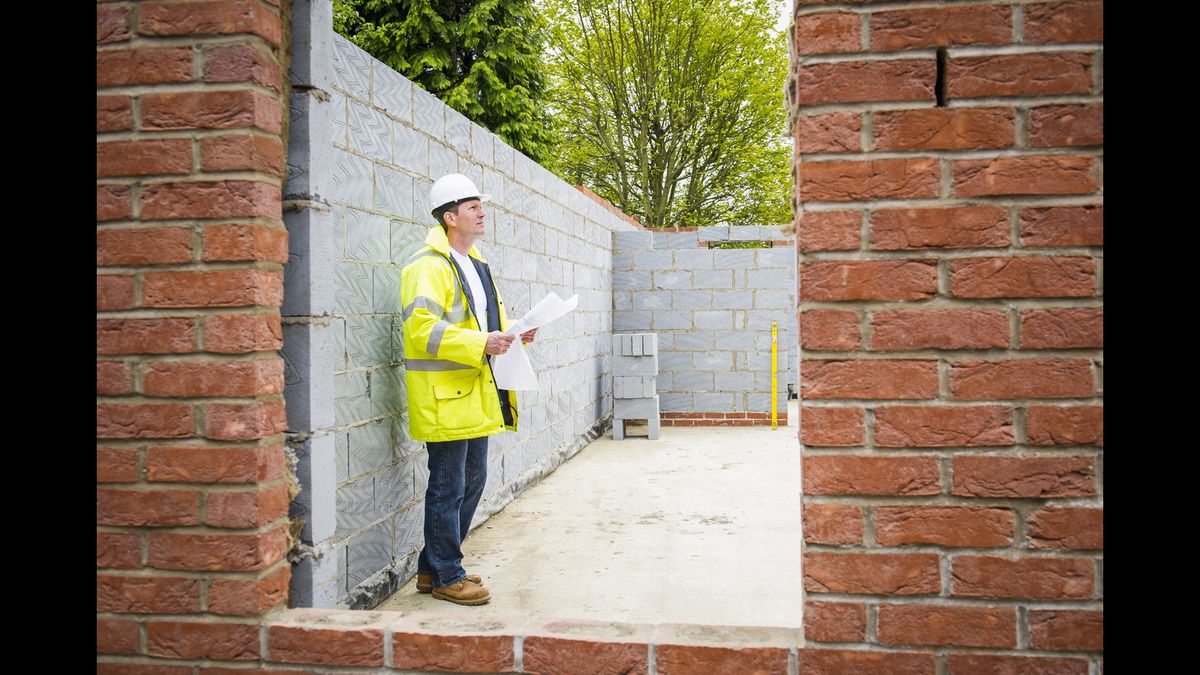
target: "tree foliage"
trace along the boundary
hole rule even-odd
[[[790,221],[789,146],[782,141],[786,120],[782,94],[787,67],[786,40],[773,28],[779,0],[544,0],[550,14],[552,97],[562,140],[551,160],[551,168],[573,182],[583,183],[648,226],[735,224],[775,224]]]
[[[334,0],[333,29],[472,120],[495,132],[510,145],[536,160],[544,160],[552,143],[552,122],[546,108],[546,85],[543,56],[545,22],[530,0]]]

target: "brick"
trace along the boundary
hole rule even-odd
[[[1026,425],[1027,442],[1033,445],[1096,445],[1103,446],[1103,406],[1029,406]]]
[[[97,45],[125,41],[130,40],[129,19],[131,7],[127,5],[119,6],[97,6]]]
[[[1019,558],[1015,560],[996,556],[959,555],[951,560],[952,586],[951,595],[957,597],[1042,599],[1055,600],[1090,599],[1094,592],[1094,565],[1091,558]]]
[[[1026,349],[1103,348],[1103,308],[1052,308],[1048,309],[1025,310],[1020,313],[1021,323],[1021,348]]]
[[[870,457],[848,456],[808,456],[803,459],[803,492],[807,495],[935,495],[941,493],[937,458],[932,457],[908,457],[892,456]]]
[[[870,13],[870,40],[872,52],[882,52],[924,47],[1003,45],[1012,42],[1012,11],[1008,5],[981,5],[912,9]]]
[[[1104,550],[1103,531],[1103,509],[1063,507],[1048,507],[1031,513],[1027,520],[1027,530],[1030,549],[1062,550]]]
[[[104,574],[97,574],[97,612],[175,614],[200,612],[200,593],[201,579],[166,577],[145,577]]]
[[[176,438],[192,436],[194,428],[194,419],[191,405],[181,403],[142,403],[130,404],[98,403],[97,408],[97,438]]]
[[[278,9],[273,11],[252,0],[220,0],[221,1],[185,3],[144,3],[140,4],[138,31],[139,35],[162,36],[182,36],[248,34],[257,35],[275,47],[280,47],[281,21]]]
[[[1020,229],[1021,245],[1027,247],[1079,246],[1103,246],[1103,204],[1092,206],[1028,208],[1020,210]]]
[[[205,407],[205,437],[217,440],[250,441],[268,437],[284,432],[286,428],[285,404],[282,400],[242,404],[213,403]]]
[[[165,533],[152,532],[149,536],[149,566],[164,569],[227,571],[252,571],[269,567],[283,558],[287,551],[285,529],[277,529],[263,534],[245,535],[208,535]]]
[[[205,91],[145,94],[140,97],[142,130],[147,131],[256,128],[266,132],[277,134],[282,130],[280,102],[258,92],[249,90]]]
[[[1014,528],[1014,513],[1009,509],[985,507],[928,507],[906,506],[886,507],[880,506],[875,508],[875,530],[876,542],[883,546],[902,546],[916,544],[926,544],[950,547],[976,547],[981,548],[1010,546],[1013,542]]]
[[[959,109],[936,108],[912,110],[882,111],[874,113],[875,150],[932,150],[995,149],[1012,147],[1015,140],[1015,112],[1007,108],[969,108]]]
[[[866,624],[866,605],[858,603],[811,601],[805,603],[803,612],[804,620],[804,633],[807,640],[822,642],[865,642]],[[802,655],[801,662],[805,660]]]
[[[140,535],[133,533],[97,532],[97,568],[136,569],[141,567],[141,552]]]
[[[397,632],[392,635],[392,667],[424,671],[449,672],[508,672],[515,669],[512,636],[496,635],[437,635]],[[524,672],[539,672],[535,669],[526,668]]]
[[[147,635],[147,654],[154,657],[180,659],[255,660],[259,659],[259,630],[257,625],[245,625],[239,624],[151,621],[146,623]]]
[[[796,54],[814,54],[856,52],[862,51],[861,26],[862,22],[859,15],[851,12],[826,12],[822,13],[800,15],[795,17],[794,41]]]
[[[898,554],[866,553],[822,553],[808,552],[803,555],[804,589],[810,592],[879,595],[920,595],[937,594],[940,587],[939,555],[929,553]]]
[[[1087,675],[1089,671],[1088,659],[1079,658],[1063,658],[954,653],[947,656],[947,672],[956,675]]]
[[[904,250],[930,248],[959,248],[1006,247],[1011,244],[1007,211],[1002,208],[991,206],[970,206],[969,207],[941,208],[880,209],[872,214],[871,221],[870,248],[874,250]]]
[[[203,75],[204,81],[221,83],[240,82],[254,83],[278,92],[282,89],[282,67],[271,55],[266,54],[254,45],[248,44],[232,44],[211,47],[204,50],[204,58]]]
[[[199,671],[199,675],[246,675],[248,668],[227,667],[201,667]],[[313,671],[307,670],[298,670],[287,668],[282,669],[264,668],[253,670],[254,675],[312,675]]]
[[[283,362],[280,357],[243,361],[157,361],[147,364],[144,376],[144,393],[149,396],[174,397],[252,397],[283,392]]]
[[[953,57],[948,60],[946,70],[946,88],[948,99],[1007,96],[1031,96],[1061,94],[1092,94],[1092,75],[1093,57],[1090,53],[1045,53]]]
[[[208,261],[266,261],[284,263],[288,262],[288,234],[286,229],[265,227],[257,225],[211,225],[205,227],[203,234],[203,260]]]
[[[953,486],[950,494],[958,496],[1020,498],[1086,497],[1096,494],[1094,460],[1090,457],[1032,457],[1028,458],[995,456],[958,456],[953,459]]]
[[[797,104],[803,106],[836,103],[902,101],[920,101],[933,103],[935,99],[936,63],[933,58],[886,61],[857,61],[808,65],[798,68],[795,84]]]
[[[199,493],[192,490],[156,490],[152,491],[138,490],[98,489],[96,503],[97,525],[154,527],[180,525],[195,525],[200,523],[199,512]]]
[[[146,265],[190,262],[191,258],[191,243],[193,234],[191,227],[165,227],[163,228],[103,229],[97,230],[96,238],[97,265]]]
[[[1014,441],[1012,411],[1009,406],[890,406],[875,409],[875,446],[897,448],[1003,446],[1012,445]]]
[[[1103,146],[1103,103],[1093,105],[1076,105],[1042,106],[1031,109],[1028,124],[1029,147],[1040,148],[1070,146]]]
[[[96,82],[98,88],[131,85],[186,82],[191,80],[192,68],[191,58],[192,50],[188,47],[176,48],[115,50],[96,51]]]
[[[796,154],[826,152],[858,152],[862,150],[861,134],[862,114],[857,112],[836,112],[827,114],[809,115],[797,115],[794,135]]]
[[[743,673],[757,675],[786,672],[789,651],[785,648],[769,647],[742,647],[738,648],[663,644],[656,647],[656,668],[659,673],[678,675],[717,673]]]
[[[133,393],[133,369],[131,363],[122,361],[97,361],[97,395],[116,395]]]
[[[97,321],[97,354],[182,353],[193,351],[196,345],[196,338],[193,320],[184,318],[168,319],[103,319]]]
[[[138,478],[138,449],[131,447],[97,447],[97,467],[96,474],[97,482],[104,483],[121,483],[136,482]]]
[[[210,581],[208,593],[208,611],[213,614],[231,616],[258,616],[274,606],[284,603],[288,598],[291,569],[291,565],[283,565],[276,571],[253,581],[221,578]]]
[[[971,309],[955,309],[951,310],[879,310],[872,312],[871,319],[872,330],[871,349],[878,350],[951,349],[977,349],[1006,348],[1010,347],[1008,315],[1004,310]]]
[[[823,446],[831,447],[858,446],[865,442],[864,429],[864,410],[859,407],[840,407],[834,408],[824,407],[802,406],[800,410],[800,431],[801,441],[806,447]]]
[[[625,673],[635,675],[647,673],[649,646],[642,644],[620,643],[595,643],[589,640],[571,640],[560,638],[546,638],[530,635],[523,643],[524,661],[523,673],[575,673],[582,674]]]
[[[146,272],[143,277],[143,307],[193,307],[278,306],[282,300],[283,286],[283,272],[244,268],[207,271]]]
[[[331,665],[362,666],[384,666],[384,633],[382,629],[332,628],[327,629],[274,625],[267,628],[267,650],[271,662]]]
[[[955,197],[1010,195],[1039,195],[1092,194],[1099,190],[1098,173],[1095,157],[1056,155],[1042,156],[1002,157],[992,159],[972,160],[957,160],[951,163]]]
[[[893,159],[843,160],[801,163],[798,168],[799,193],[803,201],[846,201],[880,199],[912,199],[937,197],[939,192],[940,170],[938,160],[927,158],[901,158]]]
[[[127,185],[97,185],[97,221],[107,221],[127,219],[132,216],[132,188]]]
[[[286,484],[270,488],[248,492],[209,492],[206,498],[206,512],[205,523],[211,527],[234,528],[253,528],[260,527],[287,515],[289,498]]]
[[[133,308],[134,303],[134,279],[133,275],[105,274],[96,276],[97,311],[113,311]]]
[[[1024,42],[1028,44],[1039,44],[1077,42],[1103,42],[1103,2],[1099,0],[1068,0],[1061,2],[1049,2],[1032,4],[1024,9]]]
[[[280,316],[276,313],[263,314],[214,315],[204,317],[204,351],[220,353],[244,353],[256,351],[270,351],[282,349],[282,332]]]
[[[825,211],[821,212],[803,211],[798,215],[797,228],[797,245],[799,251],[856,250],[861,247],[861,214],[856,211]]]
[[[97,654],[135,654],[139,651],[140,635],[139,622],[120,619],[97,618],[96,631],[96,648]]]
[[[1089,397],[1095,395],[1095,385],[1091,370],[1091,361],[1087,359],[1033,358],[1001,361],[968,360],[950,364],[949,382],[954,398],[966,400],[991,399],[1053,398]]]
[[[132,128],[132,100],[129,96],[117,95],[97,96],[97,132],[125,131]]]
[[[805,542],[812,544],[841,545],[861,545],[863,538],[863,519],[862,508],[838,504],[805,504],[802,510],[803,531]]]
[[[923,605],[918,606],[881,604],[878,610],[878,641],[883,644],[904,645],[948,645],[966,647],[1016,648],[1016,607],[995,608]]]
[[[806,350],[819,350],[842,351],[857,350],[861,343],[861,334],[859,328],[859,317],[857,313],[847,310],[810,310],[800,313],[799,334],[802,348]]]
[[[162,665],[158,663],[151,664],[133,663],[119,663],[97,662],[97,675],[193,675],[193,666],[180,666]]]
[[[831,261],[800,263],[800,296],[801,300],[820,301],[876,300],[924,300],[932,298],[937,292],[937,271],[936,260],[878,260],[874,261]]]
[[[954,260],[950,264],[950,289],[952,296],[968,298],[1088,297],[1096,294],[1096,264],[1093,258],[1085,256],[1016,256],[1012,257],[976,257]]]
[[[255,181],[231,180],[220,182],[159,183],[144,186],[142,190],[142,218],[155,220],[176,219],[259,217],[282,220],[281,199],[281,190],[279,186]]]
[[[936,398],[938,390],[937,362],[932,360],[883,360],[879,359],[844,361],[809,359],[800,363],[801,398],[810,400],[820,398],[919,399]]]
[[[935,673],[934,654],[913,652],[892,652],[882,651],[874,648],[869,651],[802,648],[799,654],[799,675],[890,675],[894,673],[919,674],[931,675]]]
[[[200,149],[201,169],[205,171],[256,171],[275,176],[284,176],[286,169],[282,141],[278,138],[255,135],[227,136],[208,137],[201,139]]]
[[[1031,609],[1029,617],[1031,648],[1061,651],[1103,651],[1103,611],[1051,609],[1047,610]]]
[[[283,465],[283,451],[280,445],[260,447],[190,446],[150,446],[147,451],[147,480],[154,482],[173,482],[243,484],[269,481],[282,475]]]

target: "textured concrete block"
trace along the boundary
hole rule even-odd
[[[692,272],[686,271],[668,271],[660,270],[654,272],[654,282],[653,287],[656,289],[680,290],[693,288]]]
[[[660,373],[660,359],[668,355],[664,353],[663,355],[643,356],[639,357],[614,355],[612,359],[612,371],[613,375],[633,376],[637,375],[652,376]]]
[[[696,326],[707,330],[728,330],[734,328],[733,321],[733,310],[711,310],[707,311],[695,311]]]
[[[652,310],[661,310],[670,308],[672,303],[672,295],[670,291],[643,291],[633,294],[633,304],[635,309]]]
[[[445,139],[448,144],[458,152],[465,155],[470,153],[471,147],[471,128],[472,124],[468,118],[453,108],[446,107],[445,111],[446,127]]]
[[[339,487],[336,492],[336,533],[332,536],[336,539],[343,539],[364,528],[370,524],[374,518],[373,476],[368,475],[357,481]]]
[[[423,543],[424,505],[420,501],[397,512],[393,518],[394,526],[394,544],[393,555],[397,558],[401,558],[409,554],[418,554]],[[417,494],[419,499],[423,499],[424,491],[424,485]],[[428,474],[426,470],[426,484]]]
[[[411,256],[424,246],[424,238],[428,232],[428,225],[423,221],[416,223],[403,220],[393,219],[389,221],[390,227],[390,262],[396,265],[403,266]]]
[[[424,176],[430,175],[429,156],[429,139],[423,134],[403,124],[395,123],[393,130],[393,151],[394,163],[403,168]]]
[[[713,412],[732,411],[734,406],[734,395],[729,393],[696,393],[694,397],[694,411]]]
[[[369,394],[376,413],[386,415],[403,414],[407,406],[405,386],[403,380],[403,366],[398,364],[374,368],[369,371]]]
[[[735,392],[750,391],[754,389],[753,374],[746,372],[725,372],[723,373],[717,373],[715,377],[715,389],[719,391],[730,391]]]
[[[388,266],[372,266],[373,280],[373,303],[375,312],[398,313],[403,309],[400,305],[400,278],[401,272],[399,268]]]
[[[644,271],[626,271],[614,270],[613,275],[613,288],[619,290],[649,290],[651,287],[651,273]],[[535,225],[534,232],[538,229]],[[647,322],[646,328],[650,327]]]
[[[657,418],[659,414],[659,395],[650,398],[634,399],[614,399],[614,416],[623,419],[642,419]]]
[[[339,35],[334,35],[333,52],[333,85],[355,97],[365,101],[369,99],[369,92],[368,88],[372,57],[347,39]]]
[[[372,526],[351,538],[348,543],[347,560],[347,569],[348,583],[352,588],[360,584],[392,562],[393,536],[391,519],[389,518]]]
[[[754,249],[715,249],[711,252],[714,254],[713,265],[714,269],[731,269],[740,270],[754,267]]]
[[[753,289],[770,289],[795,290],[796,282],[794,274],[790,272],[784,273],[779,270],[760,270],[752,269],[747,271],[747,287]]]
[[[350,148],[376,161],[392,162],[392,123],[385,114],[355,100],[350,100],[348,122]]]
[[[693,320],[692,312],[685,311],[661,310],[653,313],[653,327],[655,330],[678,329],[691,329],[693,325]]]
[[[700,289],[729,289],[733,287],[733,273],[728,270],[715,270],[713,271],[700,271],[694,272],[694,287]]]
[[[674,266],[673,262],[672,251],[668,250],[656,250],[652,251],[640,251],[634,253],[634,269],[641,270],[671,270]]]
[[[471,142],[470,155],[485,165],[492,165],[494,161],[494,145],[496,141],[496,136],[486,129],[476,124],[472,123],[470,132]],[[490,188],[485,188],[481,186],[481,190],[487,191]]]
[[[753,294],[748,291],[725,291],[712,291],[712,309],[743,309],[751,307],[753,302]]]
[[[694,355],[694,368],[698,370],[723,371],[727,371],[733,368],[735,361],[733,352],[719,351],[713,351],[711,352],[696,352]]]
[[[458,157],[452,148],[435,140],[429,143],[429,175],[438,177],[451,173],[458,172]],[[420,212],[426,214],[432,212],[427,202],[429,191],[426,189],[418,193],[422,196]]]
[[[494,140],[494,165],[503,175],[511,175],[513,171],[513,167],[514,149],[498,137]]]
[[[392,317],[384,315],[358,315],[349,317],[345,320],[346,330],[346,339],[345,344],[349,368],[363,368],[390,363],[392,358]]]
[[[416,497],[413,467],[408,461],[403,463],[390,465],[376,475],[374,484],[375,494],[376,516],[381,517],[390,516],[413,501]]]
[[[353,260],[368,262],[388,262],[390,257],[389,243],[390,239],[390,222],[388,217],[354,209],[344,209],[344,222],[346,248],[343,257]]]
[[[373,68],[372,103],[386,110],[388,114],[404,122],[411,123],[413,119],[412,103],[414,84],[409,80],[385,64],[374,59]]]
[[[713,333],[707,331],[675,332],[674,337],[673,349],[681,351],[708,351],[714,348],[714,338]]]
[[[332,153],[332,184],[336,187],[330,199],[351,206],[370,208],[372,204],[373,165],[366,159],[335,148]]]

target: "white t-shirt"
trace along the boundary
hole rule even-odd
[[[487,302],[482,280],[469,256],[460,254],[451,246],[450,252],[458,263],[468,284],[481,331],[488,333],[487,312]]]

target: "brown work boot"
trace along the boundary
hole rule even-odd
[[[490,593],[482,586],[468,579],[464,579],[449,586],[431,589],[433,597],[464,605],[478,605],[486,603],[490,600]]]
[[[420,593],[431,593],[433,588],[432,577],[430,574],[418,573],[417,575],[416,590]],[[482,578],[477,575],[469,575],[465,578],[475,583],[482,585]]]

